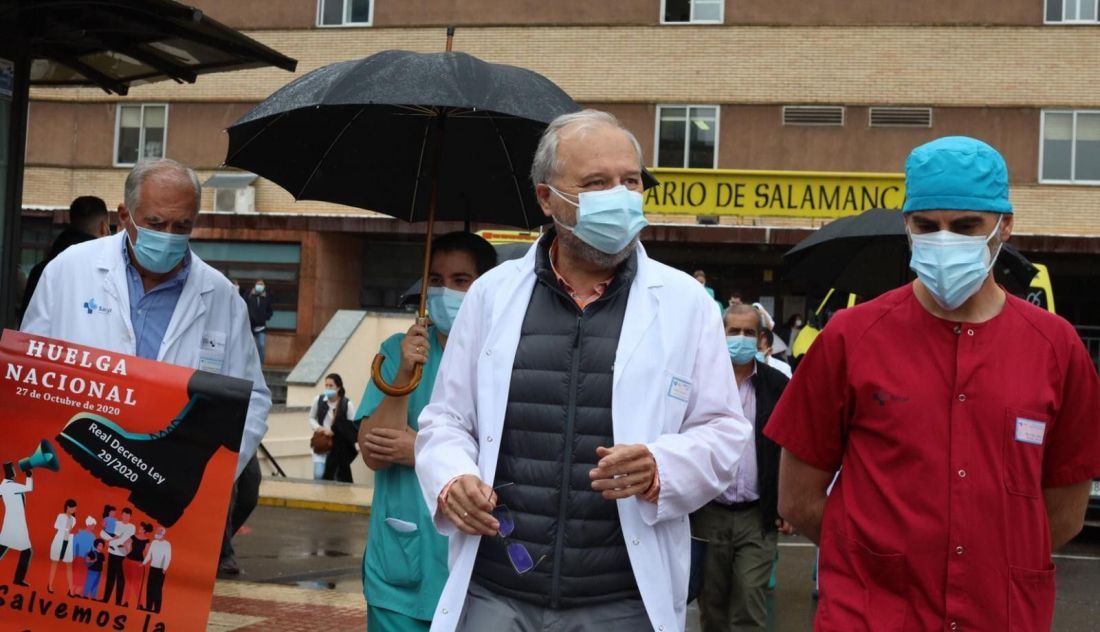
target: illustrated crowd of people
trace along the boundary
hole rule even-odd
[[[1088,354],[1068,322],[1008,294],[993,280],[993,260],[1014,229],[1006,164],[994,147],[967,137],[943,137],[914,149],[906,163],[905,221],[916,281],[836,314],[795,369],[781,359],[804,322],[796,313],[779,326],[765,308],[735,292],[723,307],[700,269],[693,276],[651,259],[638,239],[644,226],[642,151],[635,137],[610,114],[589,109],[554,119],[542,135],[530,173],[539,205],[550,223],[523,258],[499,263],[490,243],[464,231],[440,236],[431,244],[429,318],[382,342],[382,377],[403,386],[421,369],[420,384],[405,395],[388,395],[370,382],[357,407],[345,395],[341,375],[329,374],[309,414],[316,477],[348,482],[356,451],[376,476],[363,573],[370,631],[547,629],[684,629],[690,587],[697,586],[704,631],[765,627],[765,591],[774,571],[778,534],[800,533],[821,546],[817,629],[1010,629],[1049,629],[1055,601],[1051,553],[1080,531],[1092,477],[1100,477],[1100,381]],[[28,308],[23,329],[101,346],[105,341],[51,322],[56,286],[103,268],[76,271],[89,256],[110,257],[135,275],[124,311],[162,291],[186,301],[194,278],[205,274],[218,296],[201,298],[229,336],[222,372],[251,379],[255,386],[238,469],[240,495],[265,425],[270,396],[259,372],[270,305],[259,282],[245,300],[186,247],[198,209],[194,172],[163,159],[134,168],[119,215],[127,235],[76,245],[47,266]],[[170,556],[163,530],[105,510],[99,532],[91,516],[77,533],[75,501],[58,516],[51,558],[68,568],[76,558],[88,566],[81,595],[118,602],[157,607]],[[165,351],[164,328],[148,327],[118,350],[194,366],[200,324],[185,345]],[[693,564],[692,536],[703,548]]]
[[[78,525],[78,501],[69,497],[51,525],[54,533],[48,552],[50,564],[45,584],[46,594],[54,594],[59,564],[64,569],[66,596],[109,602],[119,606],[160,613],[163,601],[163,588],[172,557],[172,547],[165,528],[144,521],[134,522],[133,508],[105,505],[99,519],[89,513]],[[34,490],[32,472],[26,470],[24,484],[15,483],[14,466],[8,462],[0,488],[5,510],[3,528],[0,532],[0,560],[9,549],[21,552],[12,582],[17,586],[28,587],[27,572],[33,554],[24,505],[26,495]]]

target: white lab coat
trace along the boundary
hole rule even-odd
[[[26,516],[24,495],[33,491],[33,477],[27,477],[24,485],[9,479],[3,479],[0,483],[0,495],[5,509],[3,522],[0,531],[0,546],[7,547],[13,550],[22,551],[31,548]]]
[[[657,504],[634,497],[617,501],[622,531],[641,596],[654,630],[669,632],[685,628],[690,541],[688,514],[719,495],[733,482],[739,457],[753,430],[743,416],[719,316],[703,287],[688,275],[651,260],[639,244],[637,273],[631,287],[613,369],[612,419],[616,444],[646,443],[655,458],[661,485]],[[450,575],[433,618],[432,631],[452,631],[458,622],[466,596],[480,538],[463,534],[438,510],[437,497],[447,482],[462,474],[475,474],[488,484],[493,484],[514,358],[522,324],[535,281],[535,246],[522,259],[505,262],[479,279],[467,294],[448,340],[431,400],[420,416],[416,450],[416,469],[426,502],[441,533],[451,536],[449,551]]]
[[[257,350],[251,332],[246,304],[226,278],[191,252],[190,270],[157,357],[159,361],[245,379],[252,382],[252,390],[237,468],[237,477],[255,452],[267,429],[267,417],[271,404],[270,392],[263,377]],[[123,245],[126,235],[121,232],[113,236],[97,239],[71,246],[46,266],[23,319],[21,331],[135,356],[137,342],[130,318],[130,310]],[[95,309],[85,308],[93,299]]]

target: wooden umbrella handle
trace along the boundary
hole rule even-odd
[[[413,374],[408,384],[400,387],[387,384],[381,374],[381,368],[386,357],[381,354],[377,354],[372,364],[371,371],[372,380],[376,387],[383,392],[386,396],[395,397],[402,397],[407,395],[417,388],[421,380],[423,368],[423,365],[417,364],[414,369]]]

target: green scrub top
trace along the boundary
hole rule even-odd
[[[415,470],[410,467],[394,464],[376,473],[367,544],[364,556],[364,595],[369,605],[394,611],[421,620],[431,620],[447,578],[448,539],[437,532],[423,498]],[[434,327],[428,327],[429,348],[428,361],[424,367],[420,384],[408,397],[407,424],[418,431],[418,418],[422,410],[429,402],[443,351]],[[387,383],[392,383],[396,376],[401,356],[400,345],[405,334],[395,334],[382,343],[380,352],[385,358],[381,372]],[[356,418],[356,424],[373,413],[385,396],[372,382],[368,381]]]

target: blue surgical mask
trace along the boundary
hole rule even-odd
[[[147,271],[157,274],[163,274],[168,272],[178,265],[188,251],[189,235],[181,235],[157,231],[136,225],[131,214],[130,220],[137,232],[137,240],[131,240],[133,251],[139,265]]]
[[[762,351],[757,351],[755,355],[756,361],[762,364],[767,364],[767,358],[766,354]]]
[[[326,399],[331,399],[337,396],[337,390],[333,389],[324,389],[323,393]]]
[[[740,335],[726,337],[727,345],[733,364],[739,365],[743,365],[747,364],[753,360],[757,352],[757,338]]]
[[[428,291],[428,312],[433,325],[445,335],[449,334],[466,293],[444,287],[430,287]]]
[[[986,279],[1000,249],[999,244],[996,253],[991,253],[987,243],[999,232],[1000,217],[997,224],[988,236],[966,236],[944,230],[923,234],[910,234],[912,254],[910,266],[940,306],[949,311],[955,310],[977,292]]]
[[[548,185],[551,191],[567,202],[577,207],[577,223],[573,226],[566,226],[555,219],[555,223],[563,229],[572,233],[583,242],[604,253],[613,255],[622,252],[648,223],[643,214],[643,199],[641,193],[630,190],[621,185],[606,190],[581,192],[576,203],[554,187]]]

